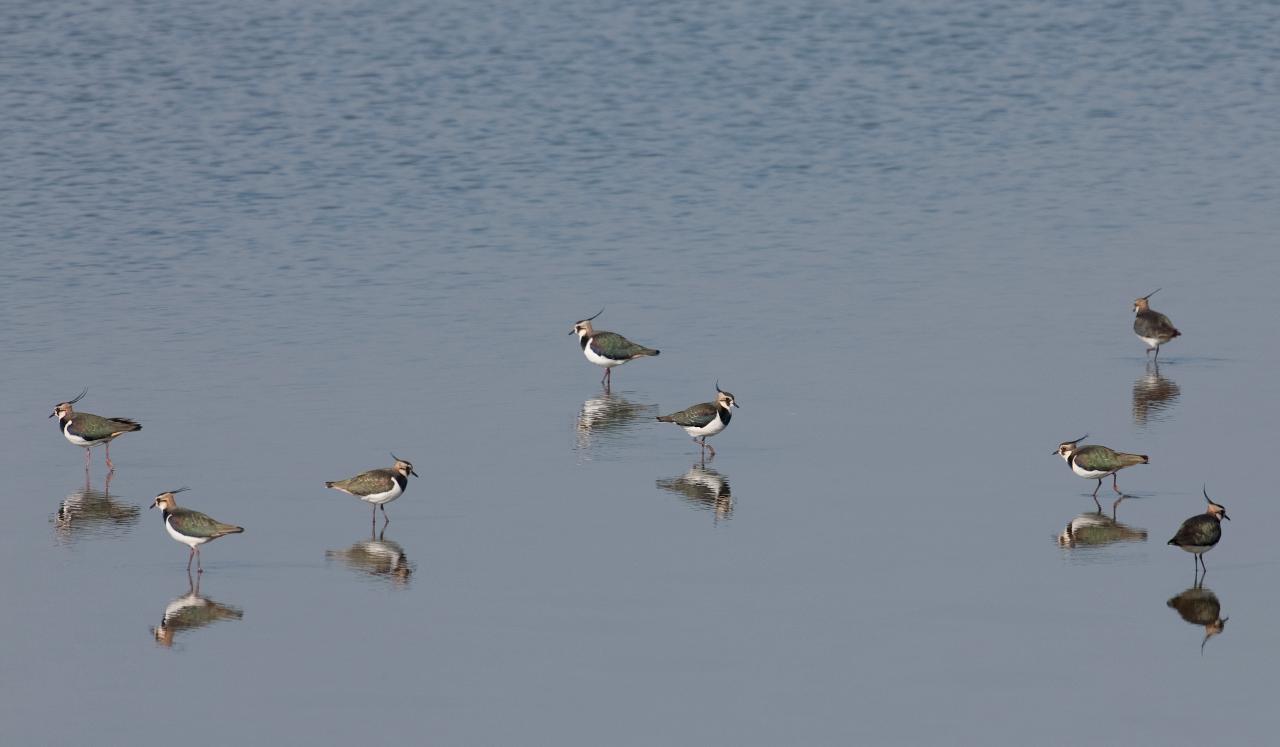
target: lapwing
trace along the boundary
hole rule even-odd
[[[1177,611],[1181,618],[1188,623],[1204,628],[1205,634],[1201,644],[1201,654],[1210,638],[1223,632],[1229,617],[1221,617],[1221,605],[1217,596],[1209,589],[1203,587],[1198,584],[1167,600],[1167,606]]]
[[[1155,354],[1153,360],[1158,360],[1160,346],[1179,336],[1180,332],[1165,315],[1150,309],[1148,301],[1149,297],[1161,289],[1160,288],[1134,301],[1135,318],[1133,328],[1136,335],[1146,343],[1148,355],[1154,348]]]
[[[1088,434],[1078,439],[1061,443],[1056,451],[1069,465],[1075,474],[1086,479],[1095,479],[1099,482],[1092,496],[1101,512],[1101,505],[1097,500],[1097,493],[1101,486],[1103,478],[1108,475],[1113,476],[1113,489],[1119,496],[1124,497],[1117,485],[1116,474],[1120,469],[1139,464],[1145,464],[1149,462],[1148,456],[1118,452],[1101,445],[1078,445]]]
[[[709,450],[713,458],[716,452],[713,447],[706,443],[706,438],[718,434],[726,428],[732,417],[731,407],[739,407],[733,395],[720,389],[717,381],[715,387],[718,394],[714,402],[701,403],[671,414],[657,417],[657,421],[674,423],[681,426],[703,450]]]
[[[614,332],[594,330],[591,322],[603,312],[603,308],[597,314],[577,322],[569,333],[578,335],[580,345],[587,360],[606,369],[601,381],[607,389],[611,381],[611,369],[637,358],[660,355],[660,351],[634,343]]]
[[[176,633],[198,629],[224,620],[239,620],[243,618],[243,612],[240,608],[220,603],[201,595],[199,576],[193,581],[188,573],[189,588],[187,593],[172,600],[166,607],[160,624],[151,630],[157,644],[167,648],[172,647]]]
[[[384,525],[390,521],[385,511],[385,505],[399,498],[406,488],[408,475],[418,476],[411,463],[392,454],[395,464],[390,468],[382,468],[370,470],[344,480],[325,482],[326,487],[344,492],[372,505],[373,510],[372,521],[376,524],[376,516],[380,505],[384,516]]]
[[[60,429],[69,443],[85,448],[85,469],[88,470],[90,465],[90,449],[99,445],[106,445],[106,462],[108,469],[113,471],[114,467],[109,454],[109,442],[124,433],[141,430],[143,426],[129,418],[107,418],[87,413],[74,411],[73,405],[82,399],[88,393],[86,388],[75,399],[57,404],[49,417],[58,417]]]
[[[1207,488],[1201,488],[1208,505],[1205,513],[1194,516],[1184,521],[1173,538],[1167,542],[1195,555],[1197,568],[1207,570],[1204,565],[1203,554],[1216,546],[1222,535],[1221,520],[1231,520],[1223,506],[1212,501],[1207,494]]]
[[[170,536],[176,541],[189,546],[190,551],[187,569],[189,572],[192,559],[196,560],[198,573],[202,573],[199,546],[203,544],[229,534],[242,533],[244,529],[238,526],[222,523],[202,513],[190,509],[179,507],[176,502],[175,494],[190,489],[185,487],[162,493],[155,498],[151,508],[161,507],[165,527]]]

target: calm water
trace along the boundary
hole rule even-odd
[[[0,740],[6,744],[408,741],[452,745],[1265,743],[1275,734],[1280,556],[1268,540],[1280,523],[1268,467],[1275,439],[1280,210],[1280,10],[1255,3],[945,2],[787,3],[249,3],[56,2],[0,8],[0,179],[3,521],[0,525]],[[1103,517],[1053,448],[1088,431],[1092,441],[1152,457],[1119,477],[1130,498]],[[87,386],[81,409],[145,424],[115,443],[110,486],[97,450],[89,478],[46,414]],[[182,503],[248,529],[207,546],[198,590],[149,501],[183,484]],[[322,484],[390,461],[391,450],[418,468],[383,535],[370,534],[368,507]],[[598,324],[663,351],[618,369],[608,397],[567,331],[604,305]],[[712,398],[717,377],[742,405],[705,466],[684,433],[651,417]],[[1190,557],[1164,544],[1182,519],[1203,510],[1202,484],[1233,516],[1197,590]],[[1184,331],[1151,367],[1131,330],[1131,300],[1160,287],[1152,302]]]

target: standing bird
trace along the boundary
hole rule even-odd
[[[1135,318],[1133,328],[1135,333],[1147,346],[1147,354],[1154,348],[1155,352],[1154,360],[1158,360],[1160,346],[1176,337],[1180,336],[1180,332],[1165,315],[1150,309],[1148,301],[1149,297],[1161,289],[1157,289],[1147,295],[1134,301]]]
[[[1097,493],[1101,486],[1103,478],[1108,475],[1113,476],[1113,490],[1119,495],[1123,496],[1116,483],[1116,474],[1120,469],[1139,464],[1145,464],[1149,462],[1148,456],[1118,452],[1101,445],[1078,445],[1088,434],[1078,439],[1061,443],[1056,451],[1069,465],[1075,474],[1087,479],[1097,479],[1098,483],[1092,496],[1101,512],[1101,506],[1097,499]]]
[[[392,454],[395,463],[393,467],[370,470],[344,480],[326,482],[324,486],[349,494],[373,505],[373,513],[371,521],[376,524],[377,507],[381,506],[384,517],[384,526],[390,521],[385,511],[385,504],[392,502],[402,495],[407,485],[408,475],[418,476],[410,462],[401,459]]]
[[[60,430],[69,442],[85,449],[85,468],[87,473],[90,465],[90,449],[99,445],[106,445],[106,463],[110,472],[115,470],[109,454],[109,442],[123,433],[142,430],[142,426],[134,420],[127,418],[107,418],[87,413],[74,413],[73,405],[82,399],[88,393],[86,388],[75,399],[57,404],[49,417],[58,417]]]
[[[713,447],[706,443],[706,438],[717,434],[726,428],[732,417],[731,407],[739,407],[733,395],[720,389],[717,381],[715,386],[717,393],[716,401],[697,404],[678,412],[657,417],[657,421],[674,423],[681,426],[703,450],[710,450],[712,458],[716,453]]]
[[[596,315],[577,322],[569,334],[577,334],[585,357],[590,362],[606,368],[601,381],[607,390],[611,382],[611,371],[613,367],[618,366],[640,357],[660,355],[660,351],[642,346],[632,342],[617,333],[606,331],[595,331],[591,322],[603,312],[603,308]]]
[[[199,546],[205,543],[229,534],[243,533],[242,527],[219,522],[204,514],[193,510],[179,507],[175,499],[175,494],[190,489],[184,487],[174,490],[165,492],[157,496],[150,508],[161,508],[166,530],[173,539],[188,546],[191,550],[187,568],[189,573],[192,558],[196,559],[198,574],[203,572],[199,559],[200,555]]]
[[[1198,569],[1204,569],[1207,573],[1202,556],[1219,542],[1222,534],[1221,523],[1223,519],[1230,520],[1226,513],[1225,507],[1212,501],[1207,494],[1207,488],[1202,488],[1208,507],[1205,513],[1194,516],[1184,521],[1173,538],[1167,542],[1195,555]]]

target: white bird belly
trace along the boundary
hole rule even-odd
[[[363,501],[377,505],[381,505],[392,502],[402,495],[404,491],[400,486],[398,482],[395,482],[392,489],[381,493],[377,493],[364,496],[357,496]]]
[[[87,440],[72,434],[69,430],[69,423],[63,430],[64,436],[68,441],[74,445],[86,448],[92,448],[103,444],[111,439],[104,439],[93,441]]]
[[[1149,348],[1155,348],[1162,344],[1158,338],[1146,337],[1139,337]]]
[[[718,414],[712,421],[705,426],[698,427],[696,426],[684,426],[686,433],[693,437],[707,437],[715,435],[722,431],[726,427],[724,422],[720,418]]]
[[[181,534],[171,527],[168,518],[164,522],[166,530],[173,539],[188,546],[193,548],[208,541],[210,538],[200,537],[189,537]]]
[[[1073,472],[1080,477],[1091,479],[1097,479],[1107,475],[1111,474],[1111,471],[1105,471],[1089,470],[1081,467],[1077,464],[1073,463],[1071,466]]]
[[[608,368],[614,367],[622,364],[628,362],[626,359],[618,360],[599,355],[592,350],[589,342],[583,349],[584,355],[591,363]]]

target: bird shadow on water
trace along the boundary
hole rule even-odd
[[[1145,427],[1150,423],[1170,419],[1173,406],[1182,393],[1179,385],[1173,380],[1161,375],[1159,365],[1148,361],[1144,375],[1135,380],[1132,389],[1132,412],[1134,423],[1140,427]]]
[[[647,416],[656,416],[657,406],[637,403],[622,394],[605,391],[599,395],[588,399],[583,402],[575,423],[575,448],[583,459],[591,459],[594,454],[615,444]]]
[[[673,478],[656,480],[656,485],[659,489],[667,491],[678,496],[693,508],[711,511],[714,523],[731,519],[735,505],[730,486],[728,477],[701,462],[695,464],[683,474]]]
[[[344,549],[325,551],[326,560],[340,561],[353,570],[374,579],[389,581],[395,588],[407,588],[411,577],[415,570],[414,564],[408,559],[404,549],[399,543],[385,538],[385,526],[383,531],[375,535],[371,532],[369,539],[363,539]]]
[[[1083,513],[1068,522],[1064,530],[1056,538],[1058,545],[1063,548],[1072,550],[1101,547],[1119,543],[1130,543],[1145,542],[1148,537],[1148,530],[1121,523],[1116,518],[1116,513],[1121,503],[1132,496],[1123,495],[1112,505],[1112,515],[1108,516],[1101,511]]]
[[[150,629],[157,645],[167,648],[172,648],[178,633],[185,633],[211,625],[224,620],[240,620],[243,616],[243,610],[234,606],[220,603],[202,595],[200,589],[201,574],[193,575],[188,571],[188,591],[169,602],[164,611],[163,617],[159,625]]]
[[[1211,637],[1222,633],[1229,618],[1221,616],[1221,603],[1215,593],[1202,585],[1204,579],[1197,577],[1193,586],[1169,599],[1166,603],[1167,607],[1175,610],[1186,623],[1204,628],[1204,635],[1200,645],[1200,649],[1202,656],[1205,646]]]
[[[87,473],[84,487],[72,492],[61,500],[51,519],[57,539],[68,544],[95,537],[118,537],[128,533],[139,523],[141,511],[139,506],[115,500],[109,493],[110,475],[106,479],[102,490],[91,488]]]

